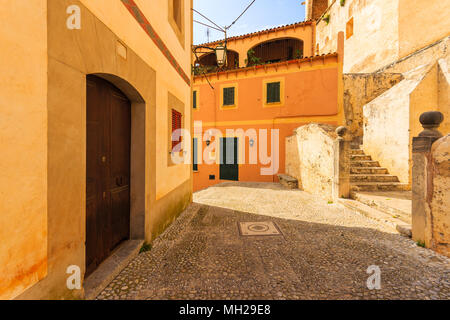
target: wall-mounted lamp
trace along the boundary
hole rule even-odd
[[[227,49],[226,44],[224,45],[220,45],[215,48],[215,52],[217,61],[218,68],[219,66],[220,68],[226,65],[227,59]]]
[[[249,142],[250,146],[253,147],[255,142],[254,139],[250,139]]]

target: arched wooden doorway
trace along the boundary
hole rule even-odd
[[[130,178],[131,128],[131,104],[128,98],[117,88],[109,82],[90,74],[87,78],[87,143],[86,168],[86,276],[93,272],[111,253],[121,242],[130,238]]]

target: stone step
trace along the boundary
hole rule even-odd
[[[388,174],[388,170],[386,168],[380,167],[351,167],[350,169],[350,173],[353,174]]]
[[[351,161],[350,163],[350,167],[380,167],[380,165],[378,161],[370,160],[363,160],[359,161]]]
[[[386,192],[351,192],[352,199],[356,200],[366,205],[376,209],[392,216],[405,222],[406,223],[411,224],[412,199],[412,195],[411,191],[388,191]]]
[[[367,161],[372,160],[371,156],[369,155],[359,154],[355,154],[357,155],[350,155],[350,160],[353,161]]]
[[[290,189],[298,189],[298,180],[293,177],[290,176],[285,174],[278,174],[278,177],[281,184],[289,188]]]
[[[351,174],[350,177],[350,181],[353,182],[399,182],[399,180],[397,176],[386,174]]]
[[[364,155],[364,151],[361,149],[351,149],[350,152],[351,155]]]
[[[337,201],[349,209],[354,211],[367,217],[382,223],[396,230],[402,235],[406,237],[411,237],[411,225],[391,215],[366,205],[358,201],[346,199],[340,199]]]
[[[351,186],[352,190],[359,191],[403,191],[408,190],[409,186],[406,184],[398,182],[353,182],[355,183],[351,183]]]

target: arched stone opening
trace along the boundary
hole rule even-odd
[[[199,58],[198,62],[200,66],[205,67],[207,72],[215,71],[218,69],[216,56],[214,52],[206,54],[205,54]],[[231,50],[227,50],[227,63],[225,67],[222,69],[232,69],[239,68],[239,53],[235,51]]]
[[[303,58],[304,48],[304,44],[303,40],[294,38],[278,38],[261,43],[251,48],[247,53],[247,66],[251,66],[260,64],[273,63]]]
[[[86,129],[86,270],[86,276],[93,272],[101,262],[105,260],[115,248],[123,241],[133,239],[145,239],[145,176],[141,173],[145,172],[145,102],[142,96],[132,85],[122,78],[111,74],[98,73],[86,75]]]

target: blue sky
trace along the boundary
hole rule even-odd
[[[305,12],[304,5],[300,4],[305,0],[256,0],[252,7],[239,20],[234,26],[230,28],[228,35],[229,37],[248,33],[305,20]],[[251,2],[251,0],[194,0],[194,8],[199,11],[220,26],[230,25],[242,12]],[[194,22],[194,44],[206,43],[208,40],[206,33],[207,28]],[[223,33],[210,28],[210,34],[209,41],[215,41],[223,38]],[[209,23],[195,12],[194,14],[194,20]]]

